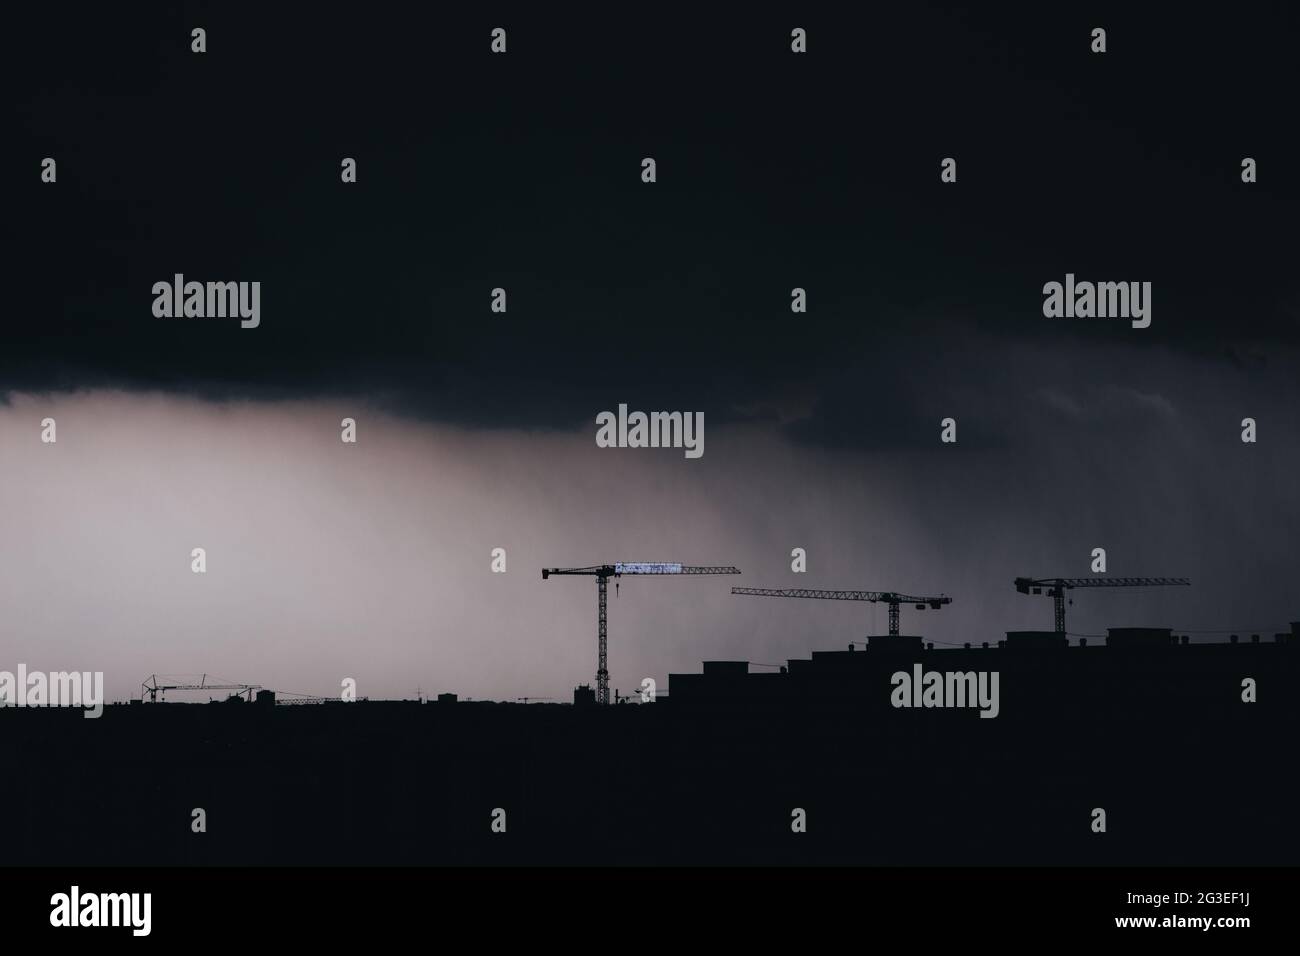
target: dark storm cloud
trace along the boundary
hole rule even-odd
[[[651,18],[630,31],[600,19],[506,10],[512,52],[489,57],[484,23],[425,12],[332,21],[225,7],[31,25],[20,107],[17,217],[26,240],[0,368],[3,386],[25,390],[112,386],[227,398],[369,397],[401,414],[484,427],[570,427],[615,404],[702,409],[720,423],[787,389],[811,390],[816,411],[792,431],[801,441],[859,445],[844,416],[879,407],[871,440],[884,448],[917,443],[952,403],[1000,414],[1051,383],[1011,394],[1000,374],[1008,349],[1024,343],[1067,357],[1097,344],[1143,350],[1158,346],[1221,359],[1300,342],[1292,274],[1296,193],[1284,170],[1294,134],[1278,110],[1296,86],[1285,33],[1253,15],[1250,29],[1090,8],[1083,14],[848,13],[832,8],[804,12],[814,49],[806,58],[787,53],[788,16]],[[1070,271],[1084,278],[1153,281],[1156,317],[1150,330],[1043,319],[1041,285]],[[196,279],[262,281],[265,321],[255,332],[215,320],[153,318],[150,285],[179,272]],[[1107,21],[1113,52],[1094,58],[1082,38],[1094,18]],[[44,154],[60,159],[58,186],[40,185],[28,166]],[[209,54],[188,53],[188,27],[200,18],[210,32]],[[1245,188],[1236,174],[1242,154],[1260,157],[1261,181]],[[938,159],[959,158],[959,185],[938,184]],[[996,445],[999,427],[971,424],[963,439]],[[359,158],[359,184],[338,183],[340,157]],[[639,183],[639,159],[657,157],[659,183]],[[793,286],[809,290],[808,315],[788,311]],[[507,289],[509,313],[488,312],[489,289]]]

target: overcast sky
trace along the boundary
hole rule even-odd
[[[1051,601],[1015,594],[1015,575],[1087,575],[1091,548],[1106,547],[1111,575],[1189,575],[1193,588],[1082,594],[1068,617],[1071,632],[1140,623],[1188,629],[1272,629],[1296,618],[1300,327],[1295,231],[1292,14],[1203,20],[1137,19],[1121,5],[1029,15],[807,11],[779,16],[649,15],[636,33],[544,10],[495,11],[493,21],[374,10],[338,23],[225,6],[105,12],[97,24],[25,11],[10,175],[18,246],[0,352],[1,667],[102,669],[118,698],[152,672],[204,672],[294,692],[333,693],[344,676],[374,697],[452,690],[471,697],[564,696],[595,672],[595,582],[540,579],[540,567],[632,560],[739,565],[742,579],[626,580],[610,610],[611,683],[621,688],[721,657],[777,662],[884,630],[883,606],[731,597],[729,585],[890,589],[952,595],[948,609],[904,614],[904,630],[955,643],[1051,625]],[[1084,280],[1152,282],[1152,327],[1138,331],[1121,319],[1044,319],[1041,288],[1070,272]],[[705,413],[705,454],[595,447],[595,415],[618,407]],[[152,316],[152,284],[178,273],[200,281],[261,281],[262,322]],[[488,31],[506,26],[510,52],[491,56]],[[808,29],[809,54],[789,53],[791,27]],[[1089,53],[1089,30],[1107,26],[1109,52]],[[958,159],[958,183],[939,183],[939,159]],[[939,444],[940,419],[958,419],[958,443]],[[338,441],[342,417],[358,419],[358,444]],[[791,548],[808,549],[808,574],[790,573]],[[190,573],[191,548],[207,548],[208,574]],[[208,53],[189,52],[192,27],[208,29]],[[490,574],[491,548],[507,549],[508,573]],[[57,418],[58,443],[40,443],[40,420]],[[357,159],[358,183],[339,182],[342,157]],[[57,184],[39,182],[44,156],[58,159]],[[507,289],[508,313],[488,311],[493,287]],[[807,289],[808,314],[789,311],[794,286]],[[1258,160],[1259,182],[1240,182],[1244,156]],[[658,183],[640,182],[644,156],[657,159]],[[1246,416],[1258,420],[1259,442],[1240,442]]]

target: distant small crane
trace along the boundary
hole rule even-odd
[[[1077,588],[1168,586],[1187,586],[1192,582],[1186,578],[1150,577],[1127,577],[1053,578],[1037,579],[1019,576],[1014,583],[1017,591],[1023,594],[1042,594],[1046,590],[1047,595],[1053,598],[1055,634],[1065,636],[1065,591]]]
[[[542,576],[544,580],[553,575],[583,575],[596,577],[598,586],[598,640],[597,703],[603,705],[610,703],[607,661],[607,586],[610,577],[617,579],[624,575],[694,575],[741,574],[738,568],[717,566],[690,566],[677,563],[617,563],[581,568],[542,568]]]
[[[159,683],[159,675],[154,674],[144,680],[141,685],[142,700],[147,693],[151,702],[156,702],[160,693],[164,696],[167,690],[229,690],[248,695],[247,699],[251,702],[254,691],[261,690],[260,686],[237,683],[208,683],[206,674],[202,675],[198,683]],[[182,678],[164,676],[163,680],[178,680]]]
[[[900,632],[899,617],[901,603],[914,604],[917,611],[927,608],[938,609],[951,602],[951,598],[945,595],[933,596],[916,596],[900,594],[896,592],[812,589],[780,589],[733,587],[730,591],[735,594],[815,599],[849,600],[887,603],[889,612],[889,635],[898,636]]]

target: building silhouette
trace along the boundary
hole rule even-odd
[[[1300,624],[1283,634],[1202,644],[1162,629],[1111,629],[1105,640],[1065,644],[1051,632],[1010,632],[1001,640],[944,648],[916,636],[874,637],[852,650],[818,652],[759,673],[740,661],[706,661],[699,673],[670,675],[670,694],[650,704],[596,707],[589,687],[575,690],[574,704],[536,703],[376,701],[310,706],[151,703],[109,706],[97,721],[63,709],[0,709],[0,756],[14,772],[0,793],[0,817],[7,822],[6,855],[15,864],[480,864],[503,863],[700,864],[1287,864],[1300,856],[1295,749],[1300,717]],[[919,672],[998,673],[999,714],[981,719],[977,707],[893,707],[891,678]],[[507,810],[507,834],[490,832],[492,809]],[[208,834],[190,831],[191,811],[206,810]],[[807,832],[794,834],[789,823],[796,807],[806,814]],[[1090,827],[1095,808],[1106,810],[1106,833]],[[1243,701],[1245,681],[1253,681],[1255,701]]]

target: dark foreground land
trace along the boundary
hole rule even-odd
[[[630,863],[1079,864],[1227,865],[1294,864],[1300,857],[1296,759],[1300,712],[1300,634],[1213,645],[1142,641],[1088,647],[1020,646],[933,650],[899,639],[878,639],[864,651],[816,655],[781,674],[746,675],[737,665],[707,666],[701,675],[673,675],[670,696],[653,704],[588,707],[552,704],[373,702],[288,706],[253,703],[113,705],[96,721],[67,710],[0,709],[0,812],[9,864],[357,864]],[[977,708],[892,708],[890,675],[918,663],[930,670],[1000,672],[999,716],[980,719]],[[193,809],[206,810],[207,833],[191,832]],[[806,811],[807,833],[791,832],[794,808]],[[1093,832],[1093,808],[1106,811],[1106,833]],[[1257,702],[1241,700],[1245,678],[1256,681]],[[505,833],[492,832],[494,809],[505,810]]]

